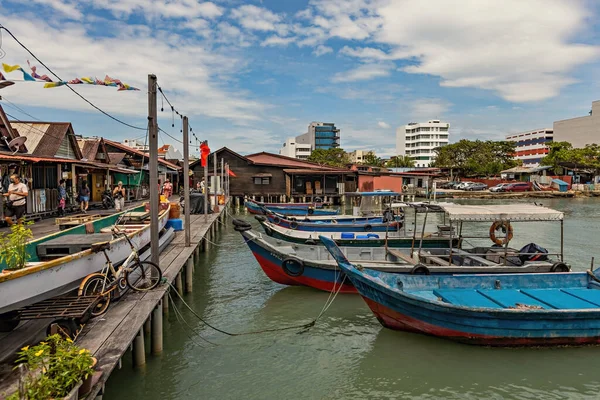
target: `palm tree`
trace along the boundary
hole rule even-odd
[[[404,155],[404,156],[398,155],[400,156],[395,156],[391,157],[389,161],[387,162],[386,167],[391,168],[409,168],[414,167],[415,163],[413,159],[409,156]]]

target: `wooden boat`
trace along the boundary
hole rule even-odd
[[[307,221],[303,220],[288,218],[278,215],[269,213],[265,216],[270,222],[281,227],[294,230],[316,232],[354,232],[358,231],[369,232],[390,232],[399,231],[403,224],[401,216],[385,217],[341,217],[337,218],[333,217],[329,217],[325,219],[311,219]]]
[[[403,233],[394,231],[386,235],[385,232],[378,233],[360,232],[331,232],[326,235],[333,239],[338,246],[347,247],[376,247],[405,248],[409,249],[419,247],[420,245],[420,235],[416,236],[407,236]],[[321,244],[319,238],[319,232],[302,231],[289,229],[270,223],[263,217],[257,216],[256,218],[259,222],[267,235],[275,239],[298,244]],[[424,233],[422,248],[429,249],[440,249],[452,247],[456,248],[460,246],[460,237],[454,237],[450,241],[448,236],[435,232],[433,233]]]
[[[343,277],[334,259],[322,245],[306,245],[277,241],[273,242],[265,240],[260,233],[253,233],[251,225],[244,221],[234,220],[235,229],[239,231],[266,275],[275,282],[286,285],[298,285],[307,286],[326,291],[330,291],[338,287],[342,281]],[[401,250],[382,247],[341,247],[343,254],[354,262],[359,262],[363,268],[389,272],[395,274],[418,274],[422,273],[441,274],[464,273],[504,273],[527,272],[546,272],[551,270],[553,262],[529,262],[522,265],[510,265],[478,263],[477,259],[469,259],[465,265],[426,265],[419,263],[418,259],[411,258],[409,254],[410,248],[405,253]],[[356,293],[356,289],[352,285],[350,281],[346,280],[340,292],[347,293]]]
[[[352,282],[382,325],[392,329],[431,335],[471,344],[502,346],[576,345],[600,343],[600,270],[572,273],[457,275],[435,276],[398,275],[352,265],[332,240],[322,237],[323,241],[334,257],[347,278]]]
[[[89,242],[95,239],[99,242],[107,239],[111,241],[111,248],[108,252],[113,263],[117,264],[125,260],[131,250],[124,236],[113,240],[111,233],[101,233],[107,228],[129,218],[129,214],[144,213],[145,205],[93,221],[87,224],[61,231],[29,242],[26,249],[32,257],[23,269],[0,273],[0,315],[68,292],[77,288],[82,279],[88,275],[101,270],[105,263],[104,253],[91,253]],[[124,225],[120,227],[125,229],[136,248],[141,249],[150,242],[150,224],[138,222],[135,226]],[[81,246],[82,250],[72,254],[65,255],[57,254],[60,249],[51,243],[58,242],[64,243],[63,246]],[[157,222],[160,230],[165,226],[169,213],[169,205],[165,204]],[[86,237],[89,237],[88,244],[84,244]],[[42,254],[46,259],[39,259]],[[6,268],[0,264],[1,269]]]
[[[311,206],[301,206],[294,204],[290,206],[286,205],[271,205],[263,204],[248,200],[246,200],[244,205],[251,214],[263,215],[268,212],[272,212],[287,216],[307,216],[311,215],[320,216],[331,216],[339,214],[339,210],[318,208]]]

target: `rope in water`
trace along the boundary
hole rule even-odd
[[[195,333],[204,341],[208,343],[213,345],[218,346],[218,344],[214,343],[203,337],[197,332],[196,332],[195,328],[190,325],[183,316],[183,315],[176,305],[171,295],[170,290],[168,294],[168,295],[172,306],[173,306],[177,320],[181,323],[180,320],[180,317],[183,322],[191,331]],[[205,347],[198,343],[188,334],[188,337],[197,345],[201,347]]]

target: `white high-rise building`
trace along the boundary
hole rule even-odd
[[[288,138],[278,153],[281,155],[294,158],[306,160],[310,155],[312,150],[311,144],[306,144],[296,143],[296,138]]]
[[[440,147],[447,145],[449,142],[449,132],[450,124],[436,120],[431,120],[425,123],[416,123],[412,122],[407,125],[398,128],[396,132],[396,149],[397,155],[404,155],[409,156],[415,160],[415,167],[429,167],[435,157],[434,149]]]

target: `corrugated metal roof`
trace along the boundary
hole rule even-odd
[[[130,153],[145,157],[147,160],[149,155],[145,153],[127,146],[121,143],[106,139],[104,139],[105,143],[122,150],[127,153]],[[178,170],[182,168],[174,164],[163,159],[159,158],[158,162],[170,168]]]
[[[116,152],[109,152],[108,154],[110,162],[110,163],[115,165],[121,163],[125,157],[126,155],[126,153]]]
[[[95,160],[98,149],[99,148],[100,140],[99,138],[84,138],[80,139],[76,139],[82,153],[82,157],[90,161]]]
[[[256,164],[270,165],[286,167],[295,167],[309,169],[324,169],[333,170],[337,169],[328,166],[322,165],[316,163],[305,161],[294,158],[284,156],[265,152],[261,152],[245,156],[245,158]]]
[[[43,157],[54,157],[71,129],[71,133],[68,137],[74,153],[74,157],[78,159],[82,157],[80,148],[76,140],[73,135],[71,123],[66,122],[11,121],[12,127],[18,131],[19,135],[27,137],[27,146],[28,154]]]
[[[290,174],[300,174],[323,175],[327,175],[348,174],[355,174],[356,171],[347,170],[319,169],[284,169],[284,172]]]

